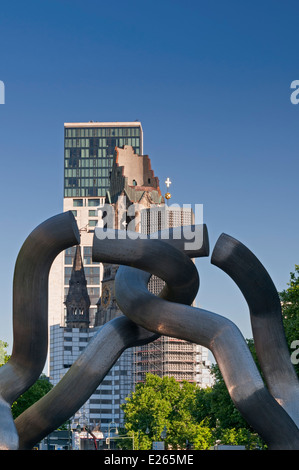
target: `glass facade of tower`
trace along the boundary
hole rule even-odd
[[[110,185],[110,175],[115,147],[121,147],[124,145],[131,145],[136,153],[142,154],[142,128],[140,122],[124,123],[91,123],[75,123],[65,124],[64,131],[65,132],[64,139],[65,146],[64,151],[64,197],[105,197],[107,191]]]

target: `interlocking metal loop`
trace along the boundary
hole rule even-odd
[[[271,449],[299,449],[298,408],[298,380],[293,369],[288,353],[281,320],[281,313],[278,295],[268,274],[256,257],[241,243],[226,235],[222,235],[216,244],[212,257],[212,262],[228,272],[240,287],[250,307],[250,313],[259,356],[264,375],[268,381],[269,389],[265,386],[243,336],[235,324],[222,316],[203,309],[168,301],[155,296],[148,291],[147,286],[149,276],[145,271],[155,274],[163,279],[171,290],[173,279],[181,274],[182,267],[181,254],[168,253],[162,240],[154,240],[154,244],[145,239],[142,252],[142,241],[139,241],[137,260],[132,255],[135,241],[126,240],[126,248],[122,245],[121,256],[112,260],[128,266],[120,266],[115,280],[115,291],[118,304],[123,313],[134,322],[152,332],[182,339],[203,345],[211,350],[218,364],[230,395],[234,403],[246,420],[262,437]],[[101,259],[101,243],[96,245],[96,260]],[[105,245],[103,256],[109,249]],[[281,354],[280,360],[276,362],[276,357]]]
[[[158,338],[159,334],[153,333],[137,325],[129,319],[124,316],[110,321],[97,331],[85,349],[57,385],[46,395],[20,415],[15,422],[20,442],[20,449],[29,449],[67,420],[72,417],[96,389],[124,350],[130,347],[148,343]],[[183,262],[180,274],[173,277],[173,284],[170,289],[166,287],[160,295],[164,298],[184,303],[192,303],[198,291],[199,281],[198,274],[193,262],[183,254],[184,250],[184,244],[188,242],[183,233],[178,234],[176,229],[174,236],[179,236],[180,239],[173,238],[164,242],[164,248],[163,257],[171,253],[179,257]],[[119,240],[114,243],[106,239],[100,241],[101,251],[100,257],[102,262],[114,263],[120,257],[124,256],[123,260],[128,259],[132,261],[139,257],[143,258],[146,254],[144,250],[144,242],[147,246],[146,251],[151,247],[151,240],[135,241],[133,251],[125,240]],[[193,228],[198,231],[198,237],[203,238],[203,242],[198,249],[189,252],[194,257],[209,256],[209,246],[206,226]],[[148,257],[156,264],[155,258],[150,248]],[[96,241],[93,248],[93,259],[96,255]],[[155,253],[161,259],[162,253]],[[142,249],[139,253],[138,246]]]
[[[297,374],[291,362],[283,325],[281,305],[277,291],[272,280],[264,267],[253,253],[239,241],[223,233],[218,240],[212,254],[211,263],[227,273],[239,287],[249,307],[250,316],[255,347],[259,363],[269,391],[286,411],[297,425],[299,425],[299,386]]]
[[[86,401],[99,385],[107,373],[126,348],[151,342],[162,334],[199,344],[211,350],[218,364],[232,400],[246,420],[266,442],[270,449],[299,449],[298,408],[298,380],[290,360],[283,328],[278,294],[268,273],[255,256],[240,242],[224,234],[219,237],[212,254],[211,263],[227,273],[236,282],[248,303],[257,353],[266,384],[263,381],[242,334],[235,324],[225,317],[209,311],[191,306],[199,288],[199,274],[191,258],[209,256],[208,234],[206,226],[192,226],[192,230],[202,234],[203,244],[199,247],[186,249],[187,240],[181,227],[168,231],[168,240],[163,231],[154,236],[123,237],[124,232],[96,229],[93,246],[93,260],[120,265],[115,279],[115,292],[117,303],[125,316],[114,319],[97,330],[92,340],[59,383],[44,397],[19,416],[13,425],[10,410],[11,403],[37,379],[45,363],[47,346],[47,289],[48,273],[53,259],[62,249],[79,243],[79,234],[69,214],[62,214],[43,223],[24,244],[17,261],[14,284],[14,345],[11,360],[0,369],[0,448],[29,449],[74,414]],[[165,286],[158,297],[148,291],[149,277],[154,274],[165,281]]]
[[[15,449],[19,447],[18,436],[11,413],[11,404],[38,379],[46,362],[48,343],[48,278],[51,265],[58,254],[67,248],[80,243],[80,236],[74,216],[70,211],[55,216],[42,223],[28,236],[19,253],[15,266],[13,285],[13,348],[11,357],[7,363],[0,368],[0,449]]]

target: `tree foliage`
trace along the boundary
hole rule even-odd
[[[212,444],[212,434],[209,428],[203,423],[198,423],[192,413],[194,406],[194,400],[196,392],[196,386],[185,381],[181,386],[173,377],[165,377],[161,378],[151,374],[147,374],[146,380],[143,384],[138,384],[135,392],[128,397],[123,407],[125,415],[125,427],[129,436],[134,436],[135,449],[150,449],[153,441],[162,441],[161,434],[166,426],[166,431],[165,446],[174,449],[179,449],[186,448],[188,442],[192,443],[195,449],[206,449]]]
[[[52,385],[43,373],[38,380],[25,392],[19,397],[18,397],[17,401],[13,403],[12,408],[12,414],[14,419],[15,419],[28,408],[36,402],[52,389]]]
[[[125,427],[129,436],[134,437],[135,448],[142,449],[150,449],[153,441],[161,441],[161,435],[165,425],[167,429],[167,435],[165,440],[166,448],[175,449],[183,449],[192,443],[192,448],[200,450],[208,449],[219,439],[223,444],[244,445],[249,449],[263,447],[263,442],[259,437],[247,424],[235,407],[229,395],[217,365],[212,368],[215,375],[215,385],[210,388],[203,389],[187,382],[180,384],[171,377],[161,377],[147,374],[145,383],[137,385],[135,393],[128,397],[123,407],[125,415]]]
[[[0,341],[0,367],[5,364],[8,360],[9,359],[9,355],[7,354],[7,350],[8,344],[5,342],[1,340]]]
[[[48,380],[46,376],[43,373],[38,380],[12,404],[12,413],[14,420],[24,411],[45,395],[49,391],[54,387]],[[7,353],[8,344],[0,340],[0,358],[4,359],[0,363],[0,367],[8,361],[10,357]]]

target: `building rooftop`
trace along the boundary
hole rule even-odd
[[[137,121],[127,122],[106,122],[90,121],[88,122],[82,122],[64,123],[64,127],[141,127],[142,129],[141,122]]]

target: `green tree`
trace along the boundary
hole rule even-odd
[[[4,342],[5,341],[0,340],[0,367],[5,364],[8,360],[9,358],[9,354],[8,356],[7,351],[8,343]]]
[[[13,418],[15,419],[28,408],[36,402],[52,389],[53,385],[49,382],[46,376],[43,373],[38,380],[23,394],[18,398],[16,402],[14,402],[12,406],[12,410]]]
[[[193,406],[193,415],[198,422],[204,421],[210,428],[212,432],[214,443],[219,439],[222,444],[239,445],[244,445],[249,449],[253,449],[257,447],[263,448],[264,444],[262,440],[256,433],[247,423],[235,406],[230,396],[217,363],[212,366],[212,371],[215,381],[213,387],[204,389],[197,388],[195,399]],[[253,340],[246,340],[254,358],[256,357]]]
[[[195,449],[207,449],[212,443],[212,434],[209,428],[203,423],[198,423],[192,414],[196,390],[196,386],[187,382],[180,385],[173,377],[165,377],[161,378],[151,374],[147,374],[145,383],[138,384],[135,392],[130,395],[122,407],[124,411],[125,419],[125,427],[129,436],[134,436],[135,449],[150,449],[153,441],[162,441],[161,434],[166,426],[167,431],[165,441],[165,446],[175,449],[186,448],[186,442],[192,443]]]
[[[49,391],[54,387],[48,380],[46,376],[43,373],[38,380],[22,395],[13,403],[12,408],[12,415],[15,420],[20,414],[45,395]],[[8,344],[0,339],[0,367],[8,361],[10,357],[7,353]]]

